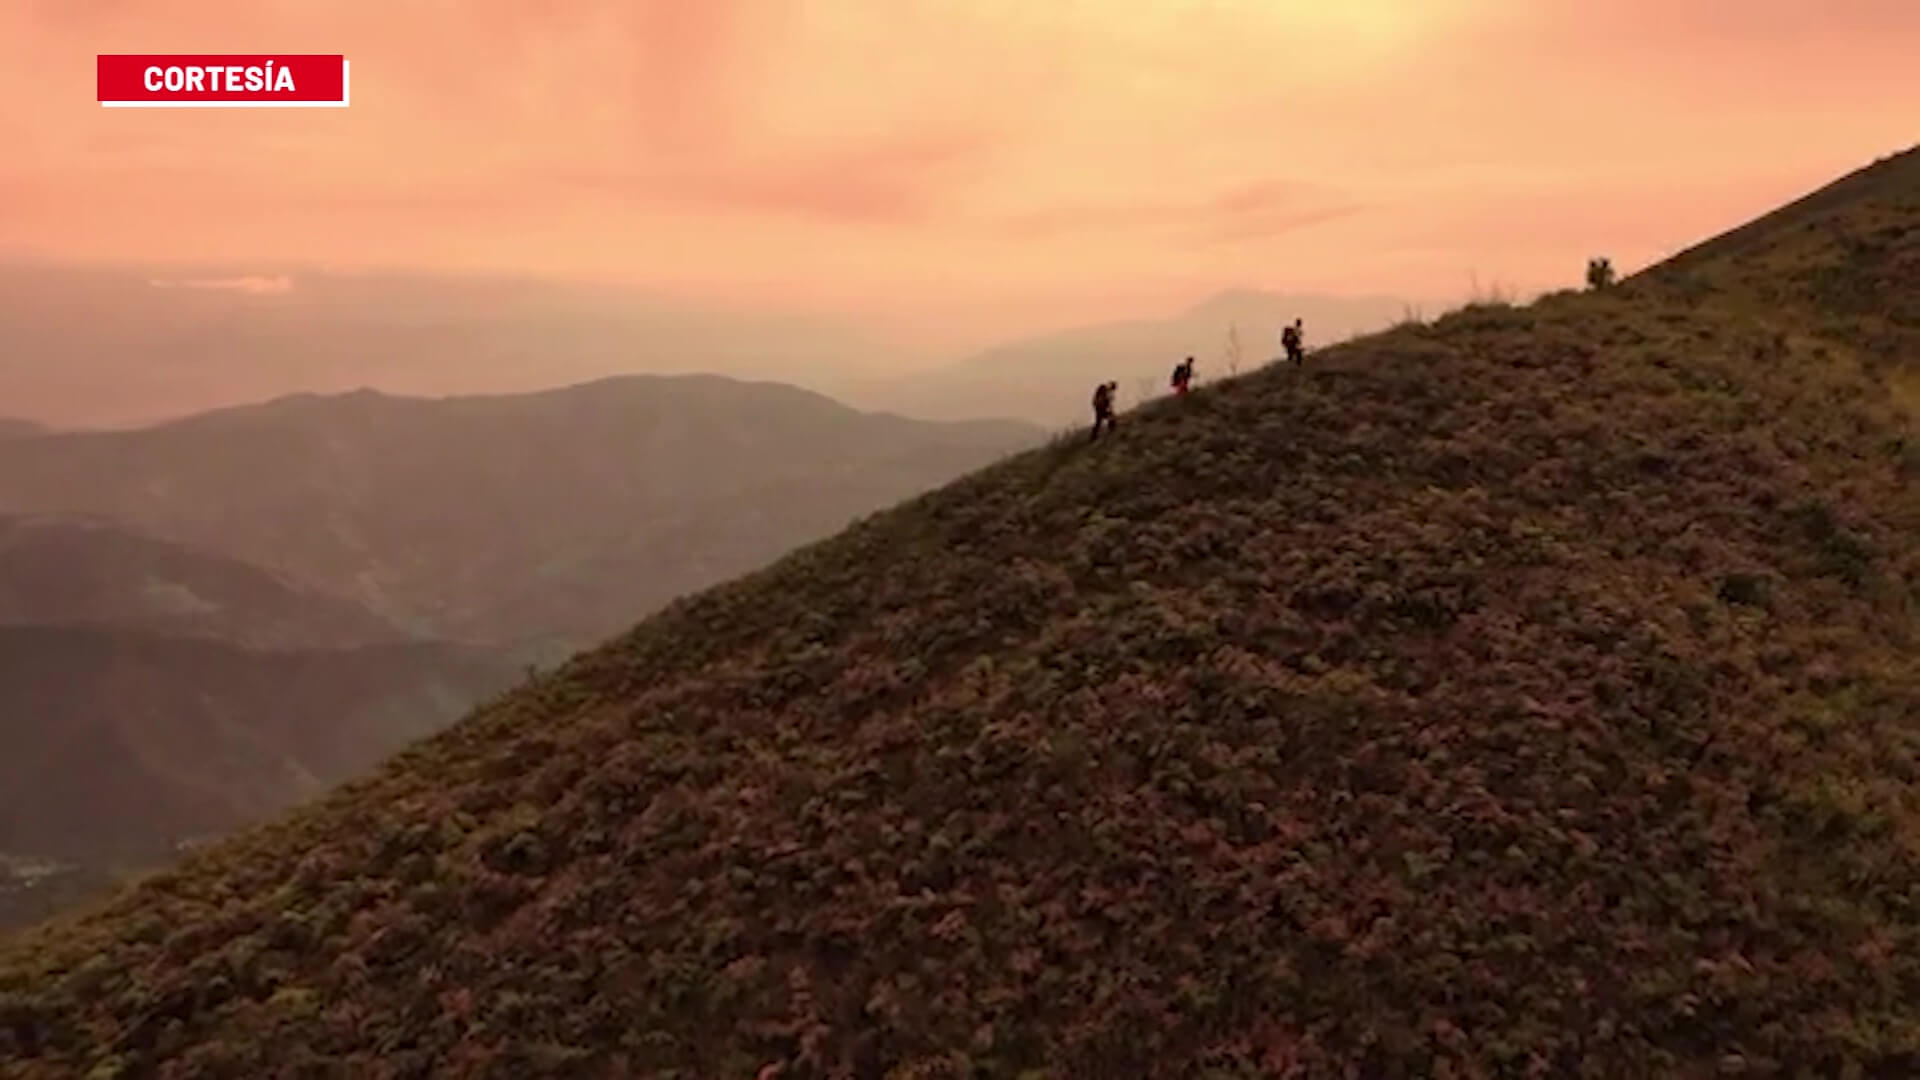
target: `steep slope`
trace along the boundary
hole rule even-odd
[[[1271,369],[1126,415],[1111,442],[1068,441],[1003,462],[665,611],[300,812],[205,852],[88,915],[32,932],[0,952],[0,1056],[25,1077],[109,1074],[884,1076],[1913,1075],[1920,1067],[1920,670],[1920,499],[1910,423],[1855,351],[1757,326],[1736,309],[1622,289],[1617,295],[1551,297],[1526,309],[1476,308],[1325,351],[1307,370]]]
[[[272,648],[340,647],[402,640],[399,629],[349,602],[302,587],[236,560],[139,535],[100,519],[0,515],[0,626],[90,626],[219,639],[230,643]]]
[[[550,635],[578,642],[600,639],[676,596],[760,566],[797,544],[827,536],[854,518],[1038,441],[1038,429],[1006,423],[935,424],[857,411],[795,388],[706,377],[633,377],[523,395],[414,399],[363,392],[332,397],[299,396],[136,431],[53,435],[0,449],[0,507],[42,512],[103,514],[154,535],[236,557],[355,601],[415,633],[491,642]]]
[[[1872,265],[1881,253],[1877,245],[1857,242],[1877,236],[1892,244],[1909,232],[1920,194],[1920,144],[1871,163],[1763,216],[1691,247],[1650,270],[1654,278],[1670,278],[1708,270],[1740,275],[1739,283],[1774,300],[1788,294],[1791,280],[1818,266],[1859,259]]]
[[[934,420],[1007,415],[1050,427],[1083,422],[1091,387],[1108,380],[1119,381],[1126,402],[1164,394],[1168,372],[1182,356],[1194,355],[1202,379],[1216,379],[1229,374],[1225,352],[1230,328],[1236,328],[1242,349],[1241,370],[1251,370],[1278,355],[1278,327],[1302,317],[1313,347],[1382,328],[1403,317],[1409,305],[1395,298],[1299,296],[1236,289],[1167,318],[1130,320],[1079,328],[1002,345],[947,367],[849,386],[844,396],[855,402]]]
[[[338,650],[252,651],[213,641],[186,640],[114,630],[0,627],[0,851],[84,863],[149,862],[169,856],[178,842],[252,823],[370,765],[509,685],[517,674],[502,660],[445,645],[409,644]]]
[[[1913,412],[1920,413],[1920,286],[1920,240],[1920,145],[1852,173],[1776,211],[1686,251],[1630,282],[1632,287],[1718,305],[1734,305],[1785,334],[1820,338],[1831,347],[1848,348],[1891,384]]]

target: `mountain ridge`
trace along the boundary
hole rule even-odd
[[[150,536],[228,555],[369,609],[414,635],[496,643],[544,637],[584,643],[677,595],[770,560],[795,542],[824,536],[850,519],[1041,439],[1040,429],[1012,422],[937,423],[857,410],[814,392],[774,382],[751,383],[715,376],[623,376],[536,393],[418,398],[365,391],[336,395],[292,395],[132,430],[67,432],[7,444],[0,451],[0,507],[19,512],[104,515]]]
[[[709,372],[613,374],[573,383],[530,390],[439,394],[435,395],[395,393],[367,386],[333,392],[295,391],[252,403],[225,406],[118,432],[230,423],[354,405],[377,408],[424,410],[437,407],[478,408],[536,402],[562,402],[616,393],[636,396],[661,388],[707,392],[742,392],[760,395],[771,404],[801,405],[820,413],[845,417],[872,416],[911,420],[881,411],[861,409],[811,388],[779,380],[742,378]],[[1016,421],[983,418],[953,421],[921,422],[966,429],[1019,430],[1025,426]]]
[[[827,319],[701,304],[613,285],[463,273],[339,272],[308,266],[100,266],[0,260],[0,339],[8,340],[14,364],[0,373],[0,399],[66,427],[113,428],[150,423],[297,389],[332,393],[344,384],[375,382],[397,393],[435,394],[460,386],[509,393],[632,370],[707,369],[743,376],[791,379],[800,372],[860,369],[900,352],[856,327]],[[229,287],[255,279],[272,283],[266,290]]]
[[[1054,428],[1081,419],[1092,387],[1103,381],[1117,380],[1129,404],[1138,404],[1163,392],[1167,370],[1183,356],[1196,356],[1202,379],[1218,379],[1231,373],[1225,353],[1230,329],[1239,332],[1241,370],[1251,370],[1279,355],[1279,327],[1303,317],[1309,342],[1316,347],[1381,328],[1405,317],[1411,304],[1386,296],[1335,296],[1285,293],[1246,288],[1224,290],[1171,314],[1072,327],[1003,343],[935,368],[849,386],[844,391],[851,400],[933,420],[967,416],[1008,416]]]
[[[0,944],[0,1046],[29,1078],[114,1070],[245,1076],[277,1068],[475,1075],[1030,1076],[1911,1074],[1920,1068],[1920,670],[1920,497],[1913,427],[1863,338],[1835,339],[1734,289],[1750,267],[1714,264],[1696,281],[1642,275],[1600,293],[1551,295],[1525,307],[1480,303],[1128,411],[1111,439],[1071,435],[910,499],[749,574],[682,599],[298,812],[216,846],[106,904]],[[1920,233],[1905,229],[1869,259],[1909,259]],[[1791,235],[1774,237],[1788,279],[1806,267]]]
[[[1891,190],[1904,190],[1910,198],[1920,186],[1920,144],[1890,153],[1758,217],[1683,249],[1651,269],[1662,275],[1683,272],[1703,262],[1728,259],[1744,253],[1748,245],[1763,247],[1789,227],[1802,225],[1828,211],[1853,209],[1861,201],[1877,201]]]
[[[219,554],[148,537],[104,517],[16,514],[0,513],[0,626],[117,626],[179,636],[210,637],[248,646],[323,647],[403,641],[408,635],[381,618],[342,599],[305,588],[259,568]]]

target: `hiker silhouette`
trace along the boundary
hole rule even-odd
[[[1174,367],[1170,380],[1170,384],[1176,395],[1183,395],[1187,393],[1194,373],[1194,357],[1188,356],[1184,361]]]
[[[1117,388],[1117,382],[1106,382],[1099,385],[1094,392],[1092,400],[1094,419],[1090,441],[1099,439],[1103,427],[1111,433],[1115,426],[1113,407],[1114,392]]]
[[[1302,365],[1304,357],[1302,319],[1296,318],[1294,322],[1283,329],[1281,339],[1287,359],[1296,366]]]

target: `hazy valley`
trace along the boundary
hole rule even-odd
[[[116,877],[168,863],[179,845],[251,823],[325,790],[544,665],[621,629],[673,598],[747,571],[871,512],[1040,440],[1040,430],[1008,422],[936,424],[858,412],[804,390],[711,377],[628,377],[531,394],[415,399],[378,394],[300,395],[130,430],[20,434],[0,445],[0,821],[12,888],[0,888],[0,923],[40,917]]]

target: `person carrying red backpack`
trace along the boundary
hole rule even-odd
[[[1194,358],[1190,356],[1174,368],[1170,380],[1170,385],[1176,395],[1185,395],[1189,389],[1194,370]]]

